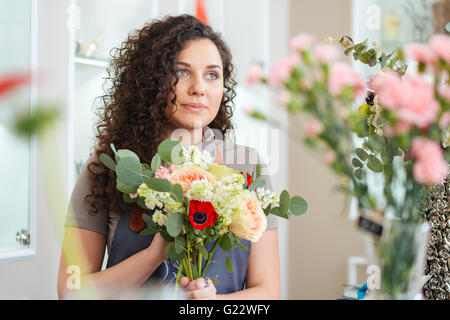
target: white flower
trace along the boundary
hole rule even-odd
[[[191,187],[186,193],[186,195],[189,199],[203,201],[210,201],[213,199],[214,195],[214,187],[208,180],[204,179],[200,180],[196,180],[191,183]]]
[[[273,191],[260,187],[256,189],[256,194],[258,199],[261,204],[262,209],[266,209],[269,205],[273,205],[275,206],[280,203],[279,202],[279,195],[275,192],[271,192]]]
[[[209,167],[213,162],[212,156],[209,152],[205,150],[201,151],[200,150],[197,146],[193,145],[187,147],[183,147],[183,150],[184,164],[197,165],[198,165],[205,169],[208,169]]]

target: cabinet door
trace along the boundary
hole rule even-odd
[[[0,262],[29,256],[34,254],[32,237],[30,237],[30,222],[32,207],[31,202],[33,189],[32,164],[33,155],[32,148],[33,143],[30,139],[20,138],[15,135],[12,125],[16,114],[30,111],[32,107],[33,86],[26,85],[0,97]],[[32,62],[33,51],[32,44],[32,1],[28,0],[0,1],[0,77],[20,73],[28,72],[33,69]]]

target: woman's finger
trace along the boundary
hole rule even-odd
[[[186,291],[190,291],[202,289],[206,287],[208,287],[204,278],[199,278],[189,282],[185,289]],[[209,279],[209,285],[213,284],[212,283]]]
[[[215,299],[216,297],[216,289],[213,285],[209,287],[203,288],[202,289],[194,290],[186,292],[186,295],[187,299],[195,300],[202,299]]]

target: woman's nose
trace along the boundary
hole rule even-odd
[[[205,89],[205,85],[202,79],[198,77],[195,77],[192,81],[189,91],[190,91],[189,94],[194,95],[204,95],[206,90]]]

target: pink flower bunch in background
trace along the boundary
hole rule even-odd
[[[422,75],[400,77],[392,72],[381,73],[373,78],[369,84],[369,88],[376,92],[380,105],[389,110],[394,110],[400,122],[409,126],[416,126],[422,129],[429,127],[434,122],[435,122],[440,111],[440,106],[435,97],[434,92],[433,84],[426,81]]]
[[[413,166],[413,174],[416,181],[422,184],[431,185],[441,183],[448,174],[448,165],[443,156],[443,152],[440,146],[437,142],[421,137],[415,137],[412,142],[411,155],[416,158],[416,160]]]

